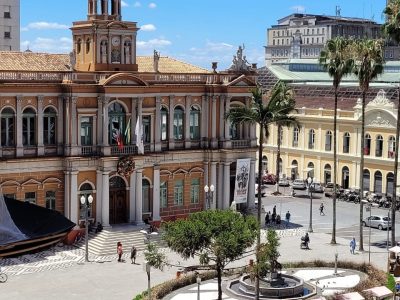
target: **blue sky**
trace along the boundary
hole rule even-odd
[[[257,62],[259,67],[264,65],[264,46],[266,42],[266,29],[279,19],[294,12],[304,12],[312,14],[334,15],[336,5],[340,6],[342,16],[346,16],[372,18],[379,23],[383,22],[382,13],[386,0],[282,0],[278,1],[270,0],[249,0],[245,1],[233,0],[124,0],[122,10],[123,20],[135,21],[141,29],[138,34],[138,55],[152,55],[154,49],[158,50],[162,56],[170,56],[200,66],[210,69],[212,60],[219,62],[219,70],[229,67],[238,46],[244,43],[246,57],[249,62]],[[86,20],[87,8],[87,0],[21,0],[21,51],[25,50],[28,46],[34,52],[67,53],[71,50],[72,44],[71,33],[69,29],[73,21]]]

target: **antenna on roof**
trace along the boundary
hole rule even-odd
[[[339,16],[341,16],[341,10],[340,6],[337,5],[336,8],[336,14],[337,18]]]

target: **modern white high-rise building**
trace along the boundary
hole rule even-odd
[[[0,3],[0,51],[20,51],[20,0],[1,0]]]

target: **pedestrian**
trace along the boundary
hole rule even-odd
[[[325,215],[324,210],[324,205],[325,204],[321,203],[320,208],[320,215]]]
[[[356,242],[355,238],[353,237],[351,241],[350,242],[350,252],[351,254],[355,254]]]
[[[275,224],[276,220],[276,213],[273,212],[271,216],[271,223],[274,224]]]
[[[119,262],[123,261],[121,259],[123,253],[122,244],[123,243],[119,242],[118,241],[117,246],[118,262]]]
[[[274,205],[273,209],[273,213],[272,214],[276,216],[277,212],[276,214],[276,205]]]
[[[285,217],[286,223],[286,227],[288,227],[290,220],[291,215],[289,211],[290,210],[288,210]]]
[[[265,226],[268,226],[270,222],[270,212],[268,212],[265,217]]]
[[[136,247],[133,245],[132,244],[131,253],[131,258],[130,256],[132,264],[135,264],[136,257],[137,251]]]

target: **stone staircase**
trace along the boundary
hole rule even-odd
[[[128,224],[126,225],[119,225],[103,229],[100,233],[89,233],[89,252],[91,255],[102,256],[116,255],[117,242],[122,242],[124,253],[129,253],[132,246],[134,244],[138,251],[144,250],[146,246],[145,241],[147,241],[146,237],[140,230],[146,230],[150,227],[146,225],[140,226],[136,226]],[[160,234],[156,235],[151,234],[150,237],[151,242],[161,244],[162,239]],[[77,246],[84,250],[85,248],[85,242],[83,238]]]

